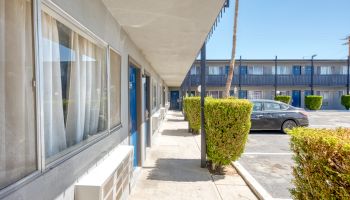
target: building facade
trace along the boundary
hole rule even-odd
[[[298,59],[284,60],[251,60],[247,59],[241,60],[237,59],[235,64],[234,75],[231,88],[231,94],[241,98],[254,99],[273,99],[275,95],[288,95],[292,97],[292,105],[298,107],[304,107],[304,97],[311,94],[313,89],[314,95],[321,95],[323,99],[322,109],[344,109],[340,102],[341,96],[348,93],[349,75],[348,64],[348,60],[313,60],[313,66],[311,60]],[[221,97],[225,86],[229,67],[229,60],[207,60],[207,76],[206,80],[207,90],[207,95],[215,97]],[[193,95],[197,94],[197,88],[200,83],[200,62],[196,61],[187,75],[182,85],[183,90],[187,91]]]

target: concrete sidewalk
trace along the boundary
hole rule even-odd
[[[187,199],[191,200],[196,199],[208,199],[212,200],[219,199],[257,199],[251,191],[243,180],[238,174],[231,176],[212,176],[207,169],[200,168],[200,136],[194,136],[187,131],[187,123],[183,119],[183,115],[179,112],[169,111],[160,129],[159,135],[155,142],[142,169],[142,171],[137,181],[130,198],[135,200],[142,199]]]

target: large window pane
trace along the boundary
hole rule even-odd
[[[107,82],[105,56],[106,50],[91,40],[75,31],[75,27],[64,21],[59,21],[45,12],[42,12],[43,59],[44,87],[44,118],[45,152],[49,162],[70,151],[72,147],[86,143],[96,135],[106,130],[108,117],[107,112]]]
[[[115,127],[117,125],[121,123],[121,100],[121,56],[111,49],[110,52],[110,104],[110,121],[111,127]]]
[[[34,78],[33,49],[32,6],[32,2],[28,0],[0,0],[0,189],[1,189],[31,173],[37,169],[36,150],[35,105],[35,89],[32,85]]]

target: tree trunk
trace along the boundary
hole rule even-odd
[[[223,97],[226,98],[230,96],[230,90],[232,82],[234,72],[235,60],[236,49],[237,31],[238,13],[239,4],[239,0],[235,0],[235,11],[234,16],[233,33],[232,52],[231,59],[229,67],[229,72],[227,78],[225,89],[224,94],[223,92]]]

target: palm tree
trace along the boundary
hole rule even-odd
[[[233,32],[233,36],[232,51],[231,59],[229,67],[229,70],[226,83],[225,90],[223,94],[223,97],[226,98],[230,96],[230,91],[233,75],[235,63],[236,46],[237,34],[237,28],[238,16],[239,0],[235,0],[235,7]]]

